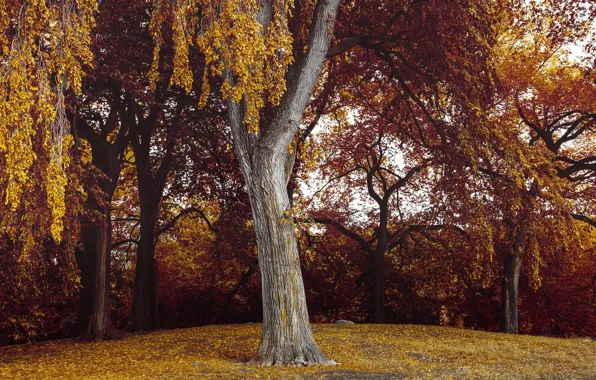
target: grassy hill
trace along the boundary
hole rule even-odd
[[[147,334],[130,336],[120,340],[91,343],[71,341],[57,341],[0,348],[0,378],[14,379],[25,378],[43,379],[74,378],[149,378],[190,379],[194,378],[239,379],[263,378],[318,379],[484,378],[489,379],[532,378],[559,379],[596,379],[596,341],[585,339],[562,339],[526,336],[517,336],[440,327],[405,325],[314,325],[315,337],[326,356],[341,363],[337,366],[296,368],[281,367],[263,368],[244,364],[258,347],[261,325],[222,325],[163,331]]]

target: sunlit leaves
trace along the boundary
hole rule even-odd
[[[210,91],[208,80],[209,76],[225,78],[221,89],[222,98],[238,103],[244,102],[246,109],[243,122],[252,133],[257,132],[260,118],[259,112],[265,105],[266,100],[274,105],[278,104],[285,90],[285,75],[288,65],[293,61],[292,50],[292,39],[288,29],[288,19],[291,14],[292,2],[276,0],[270,3],[254,0],[240,2],[231,0],[226,0],[216,3],[204,0],[182,0],[175,2],[168,0],[156,0],[151,22],[151,32],[155,41],[154,59],[150,75],[152,85],[156,84],[159,61],[160,46],[163,42],[163,24],[168,18],[172,18],[172,30],[174,46],[174,71],[169,84],[179,86],[189,92],[192,85],[192,76],[189,69],[188,54],[190,45],[196,44],[205,57],[206,65],[202,83],[202,95],[198,105],[204,108]]]

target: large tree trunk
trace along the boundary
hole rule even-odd
[[[314,340],[310,326],[298,253],[290,210],[290,204],[286,187],[287,181],[283,163],[279,165],[273,157],[270,150],[264,148],[256,150],[250,175],[247,181],[254,223],[262,281],[263,319],[263,335],[259,350],[252,362],[263,365],[306,365],[312,363],[332,363],[322,354]]]
[[[148,331],[157,328],[157,270],[154,255],[155,248],[154,241],[154,226],[147,215],[143,215],[143,207],[141,213],[141,234],[137,252],[134,293],[133,297],[132,314],[132,329],[135,331]]]
[[[310,30],[308,45],[304,54],[300,54],[289,69],[286,79],[287,89],[279,105],[275,107],[266,127],[255,134],[250,134],[243,122],[245,106],[228,99],[228,113],[236,152],[248,190],[254,222],[262,282],[263,316],[262,341],[258,353],[252,362],[263,365],[281,364],[304,365],[313,363],[332,364],[320,351],[314,340],[309,321],[299,258],[294,233],[287,187],[296,155],[288,153],[288,146],[293,140],[303,114],[312,95],[328,51],[339,0],[321,0],[316,3]],[[272,17],[271,4],[264,0],[257,19],[266,28]],[[230,83],[234,82],[233,74],[229,72],[224,75]]]
[[[158,310],[157,293],[157,268],[154,255],[155,249],[155,226],[156,216],[162,189],[160,181],[154,180],[149,165],[149,152],[150,140],[145,136],[145,144],[142,148],[135,151],[137,160],[138,186],[140,202],[140,239],[137,251],[134,291],[132,309],[132,331],[149,331],[157,328],[157,314]]]
[[[97,210],[102,217],[98,224],[82,227],[81,235],[83,250],[77,252],[77,263],[80,269],[81,283],[79,318],[81,338],[87,340],[100,340],[116,337],[118,334],[112,322],[110,310],[110,265],[112,242],[111,204],[120,170],[118,158],[109,148],[104,147],[92,149],[93,155],[93,164],[109,177],[102,180],[98,183],[106,198],[102,202],[90,197],[87,204],[90,209]]]
[[[515,334],[519,333],[519,312],[518,303],[519,297],[518,293],[519,289],[519,281],[522,263],[522,256],[524,249],[525,227],[525,223],[522,221],[512,252],[506,255],[504,269],[502,284],[501,313],[501,332]]]
[[[522,261],[522,259],[518,253],[513,254],[508,254],[505,263],[505,269],[502,284],[501,317],[501,331],[507,333],[511,333],[515,334],[519,333],[518,302],[518,297],[519,279]]]
[[[82,287],[81,292],[79,318],[82,332],[81,339],[100,340],[114,336],[116,331],[112,323],[110,312],[110,284],[109,280],[110,272],[111,230],[111,217],[110,206],[104,208],[101,222],[98,226],[86,227],[82,230],[83,250],[77,254],[77,262],[81,271],[81,281]]]
[[[74,133],[87,140],[91,147],[92,155],[92,164],[106,176],[98,179],[98,185],[104,194],[103,200],[97,199],[93,191],[89,191],[88,208],[98,211],[101,216],[101,220],[97,226],[84,226],[81,232],[83,251],[77,251],[76,260],[81,272],[81,285],[79,319],[83,338],[97,340],[117,336],[118,333],[112,323],[110,312],[110,260],[112,244],[111,204],[121,171],[120,156],[128,144],[127,126],[121,122],[115,141],[111,142],[105,141],[105,136],[114,129],[118,119],[113,104],[109,115],[100,133],[78,114],[72,114],[68,111]]]

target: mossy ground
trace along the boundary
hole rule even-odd
[[[585,339],[562,339],[526,336],[517,336],[441,327],[405,325],[358,325],[314,325],[314,334],[320,347],[328,357],[339,362],[338,366],[312,366],[304,368],[272,367],[258,367],[244,364],[257,349],[260,335],[260,325],[223,325],[163,331],[127,337],[119,340],[90,343],[72,341],[56,341],[0,348],[0,378],[13,379],[105,378],[116,379],[141,378],[192,379],[214,378],[219,379],[287,378],[292,379],[344,379],[467,378],[508,379],[512,378],[577,379],[596,379],[596,341]]]

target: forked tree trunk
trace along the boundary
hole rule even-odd
[[[97,210],[102,217],[98,225],[83,227],[81,233],[83,251],[77,251],[76,260],[81,272],[81,285],[79,319],[83,339],[100,340],[106,338],[115,337],[119,335],[112,322],[110,312],[110,264],[112,244],[111,204],[121,170],[120,155],[125,149],[128,144],[127,126],[122,124],[114,142],[110,143],[104,139],[104,134],[114,129],[118,119],[114,117],[116,112],[112,109],[100,134],[82,118],[69,113],[74,131],[91,145],[92,159],[92,164],[106,176],[99,179],[98,184],[105,197],[102,203],[91,191],[87,205],[89,209]]]
[[[314,363],[334,364],[323,355],[314,341],[309,320],[300,265],[294,232],[287,187],[296,155],[288,153],[288,146],[293,140],[303,114],[312,95],[328,51],[339,0],[319,0],[316,5],[309,33],[309,42],[304,54],[299,55],[289,70],[286,81],[287,89],[279,105],[275,107],[267,126],[256,134],[250,134],[243,122],[245,106],[228,99],[228,111],[235,149],[248,190],[254,222],[262,282],[263,316],[262,341],[253,363],[264,365],[282,364],[303,365]],[[272,8],[269,1],[263,1],[257,20],[266,28],[272,17]],[[228,72],[225,80],[233,84],[235,78]]]
[[[332,363],[322,354],[314,340],[310,326],[298,253],[290,210],[290,204],[286,187],[287,182],[284,166],[277,164],[268,150],[259,148],[255,153],[251,174],[247,182],[254,223],[262,281],[263,319],[263,332],[261,345],[253,362],[262,365],[306,365],[310,363]]]
[[[522,222],[516,238],[512,252],[506,255],[504,269],[502,284],[501,313],[501,321],[500,326],[501,332],[515,334],[519,333],[519,281],[522,263],[522,257],[524,249],[525,229],[525,222]]]
[[[158,308],[157,281],[158,273],[155,258],[155,247],[157,234],[156,227],[157,215],[172,162],[174,149],[176,142],[176,136],[181,126],[179,122],[181,113],[186,102],[178,100],[176,115],[176,122],[168,134],[165,155],[154,173],[151,162],[152,142],[151,136],[157,125],[158,112],[154,109],[144,120],[140,120],[138,126],[140,131],[139,136],[131,140],[135,155],[135,161],[137,172],[137,180],[140,205],[140,236],[137,250],[135,280],[131,320],[131,327],[133,331],[149,331],[158,327]]]
[[[88,340],[100,340],[114,336],[116,331],[112,323],[110,312],[110,285],[109,281],[111,242],[111,215],[109,206],[104,209],[104,213],[101,222],[96,226],[83,228],[83,251],[77,255],[77,261],[81,271],[81,285],[82,283],[79,317],[82,331],[81,338]]]

